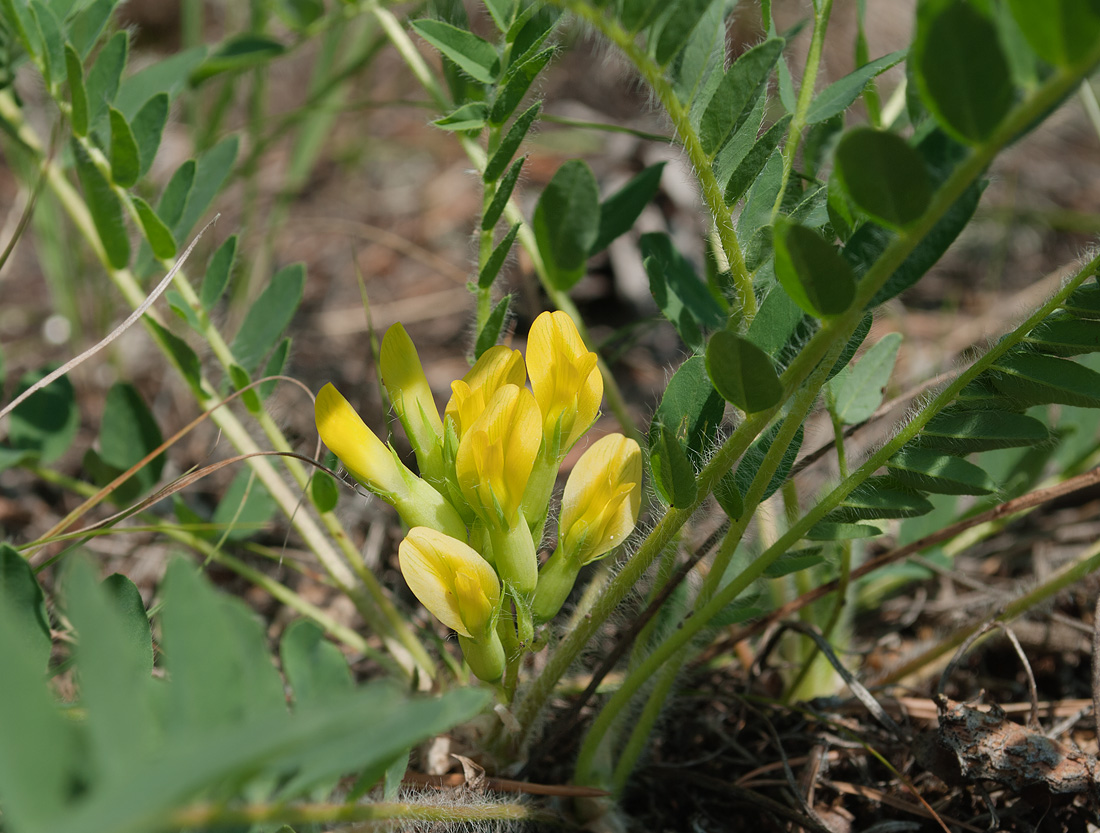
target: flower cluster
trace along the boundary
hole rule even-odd
[[[455,630],[470,669],[482,680],[493,681],[501,677],[506,661],[501,635],[508,644],[529,640],[534,621],[549,621],[563,605],[582,566],[606,554],[632,531],[639,512],[642,461],[639,445],[621,434],[606,435],[588,447],[567,479],[558,526],[558,546],[540,570],[536,552],[546,522],[556,476],[564,456],[596,421],[604,385],[595,354],[588,351],[567,313],[540,314],[530,329],[526,355],[501,345],[486,350],[462,380],[456,380],[441,419],[414,346],[400,323],[385,334],[380,353],[381,378],[415,453],[420,476],[405,466],[390,446],[378,439],[331,383],[316,396],[316,421],[321,438],[354,478],[396,508],[410,530],[398,549],[401,571],[414,594],[442,623]],[[509,602],[516,617],[500,615]]]

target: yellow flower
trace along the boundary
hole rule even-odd
[[[558,459],[591,427],[597,417],[603,393],[603,382],[596,354],[587,350],[571,318],[564,311],[543,312],[533,323],[528,336],[526,362],[534,395],[542,414],[544,434],[550,444],[556,442]]]
[[[441,622],[463,636],[477,639],[484,638],[493,628],[501,597],[500,583],[492,567],[475,551],[465,543],[430,528],[414,526],[399,546],[399,561],[402,574],[417,599]]]
[[[452,418],[459,439],[481,414],[496,391],[507,384],[523,387],[526,380],[526,373],[521,352],[498,344],[486,350],[463,379],[452,382],[452,396],[445,409],[445,416]]]
[[[539,449],[541,416],[537,404],[530,391],[512,384],[506,384],[495,393],[480,416],[463,433],[455,459],[456,475],[460,489],[472,509],[490,528],[505,529],[513,526]]]
[[[354,478],[397,509],[408,526],[429,526],[454,537],[465,538],[466,526],[452,505],[431,485],[418,477],[400,462],[396,454],[371,431],[343,396],[329,383],[318,393],[315,403],[316,424],[322,440]]]
[[[635,526],[640,506],[642,463],[640,448],[636,442],[620,434],[610,434],[597,441],[581,456],[566,482],[559,524],[559,547],[567,558],[579,566],[593,561],[623,541]]]
[[[382,381],[390,396],[393,406],[415,452],[422,473],[432,482],[439,483],[443,480],[442,445],[443,427],[436,404],[414,345],[401,323],[396,323],[388,329],[381,344],[379,365]]]
[[[405,490],[404,478],[390,450],[363,422],[357,413],[330,382],[317,393],[315,404],[315,415],[318,431],[322,440],[354,478],[378,494],[398,493]]]

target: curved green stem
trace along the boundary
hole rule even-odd
[[[563,639],[529,689],[515,713],[526,734],[556,684],[610,614],[629,593],[657,555],[715,485],[718,478],[728,470],[789,397],[800,387],[819,361],[835,345],[848,340],[872,298],[1001,149],[1074,89],[1081,79],[1100,59],[1100,43],[1076,69],[1056,72],[1034,95],[1020,104],[985,144],[978,147],[956,168],[934,196],[924,215],[908,230],[899,234],[863,276],[850,311],[825,323],[782,374],[783,392],[781,403],[767,411],[749,416],[722,446],[699,476],[699,499],[688,508],[668,510],[596,602],[589,616]],[[761,557],[743,577],[725,589],[645,662],[649,675],[729,601],[733,599],[773,561],[786,550],[869,474],[861,469],[857,480],[849,479],[806,516]],[[628,699],[633,692],[624,688],[614,696]],[[875,468],[890,455],[875,455]],[[987,366],[984,359],[971,369],[979,372]],[[1045,304],[1041,311],[1043,316],[1055,307]],[[937,397],[938,409],[950,400]],[[913,428],[907,441],[924,423]],[[967,372],[966,381],[978,374]],[[954,395],[955,385],[948,390]]]
[[[862,466],[807,513],[735,579],[713,597],[709,603],[682,622],[680,627],[622,682],[621,686],[608,701],[592,726],[578,757],[577,771],[580,784],[587,771],[580,766],[592,760],[600,739],[616,715],[625,707],[640,688],[664,663],[677,657],[697,634],[728,604],[734,600],[773,563],[803,537],[818,522],[903,446],[917,435],[927,422],[949,404],[963,388],[1023,339],[1025,335],[1047,317],[1089,276],[1100,266],[1100,256],[1092,261],[1023,324],[1001,341],[939,394],[924,408],[890,441],[869,458]]]
[[[730,527],[704,581],[692,613],[693,619],[700,608],[706,609],[719,589],[731,559],[749,521],[753,516],[794,435],[816,400],[819,391],[836,360],[843,345],[838,342],[820,363],[812,377],[794,399],[789,412],[763,460],[745,496],[742,514]],[[589,784],[593,774],[592,768],[604,737],[617,718],[619,711],[628,704],[628,698],[615,703],[613,697],[604,706],[583,740],[575,767],[576,783]],[[622,778],[624,783],[642,750],[660,706],[647,704],[616,767],[616,776]],[[671,658],[658,686],[671,686],[679,669],[691,653],[687,650],[680,650]],[[638,671],[648,663],[649,659],[630,674],[627,679],[633,679]]]
[[[700,185],[702,196],[712,218],[742,306],[741,312],[746,324],[755,316],[757,306],[752,283],[736,233],[731,212],[725,202],[724,190],[719,183],[712,167],[712,157],[705,152],[699,136],[691,122],[689,111],[682,104],[660,66],[639,45],[635,34],[626,31],[613,19],[587,3],[570,0],[553,0],[598,30],[621,50],[649,85],[668,114],[678,138],[686,153]]]
[[[404,29],[393,14],[375,0],[367,5],[378,20],[386,34],[417,79],[432,99],[438,109],[447,110],[448,104],[445,93]],[[586,345],[594,352],[596,347],[577,308],[567,294],[550,285],[547,271],[539,253],[533,232],[513,197],[506,206],[505,216],[510,223],[521,223],[517,237],[531,259],[536,274],[554,306],[570,315]],[[604,396],[625,434],[635,439],[640,437],[615,378],[601,357],[598,363],[604,378]],[[471,162],[478,171],[484,171],[488,155],[477,141],[466,136],[460,136],[459,141]]]
[[[1100,568],[1100,541],[1091,546],[1075,560],[1062,567],[1047,580],[1007,605],[992,621],[1007,622],[1045,602],[1053,596],[1080,581],[1086,576]],[[876,685],[896,683],[917,672],[933,661],[956,649],[973,634],[986,625],[983,620],[972,625],[956,630],[946,639],[875,681]]]
[[[348,595],[373,629],[377,630],[404,659],[404,665],[410,672],[415,666],[430,679],[435,664],[387,595],[375,576],[367,568],[334,513],[323,513],[322,522],[348,558],[346,564],[309,512],[300,510],[300,496],[294,493],[267,457],[259,456],[247,461],[295,528],[342,591]],[[145,295],[130,269],[117,269],[111,266],[87,206],[55,161],[44,162],[48,185],[128,303],[135,308],[143,302]],[[228,409],[215,407],[221,401],[215,387],[202,378],[196,397],[201,408],[213,410],[211,418],[235,448],[243,454],[251,454],[262,450],[233,412]],[[0,91],[0,115],[14,128],[21,142],[42,157],[42,143],[27,123],[9,91]],[[203,312],[203,335],[217,358],[227,369],[233,358],[230,349],[218,331],[211,325]],[[265,411],[256,417],[277,450],[291,450],[284,435]],[[182,270],[176,274],[175,286],[192,309],[202,310],[198,297]],[[85,146],[94,163],[109,177],[109,164],[100,151],[88,142]],[[309,478],[300,462],[289,461],[288,468],[302,489]],[[136,218],[136,209],[126,189],[116,188],[116,192],[131,215]],[[150,332],[167,358],[174,364],[172,351],[155,330]],[[366,599],[356,585],[357,575],[368,593]],[[145,314],[160,323],[153,309]]]
[[[832,0],[823,0],[820,4],[815,3],[814,25],[809,49],[794,113],[789,126],[788,137],[782,152],[783,168],[780,186],[772,212],[773,222],[781,207],[784,195],[793,169],[793,165],[810,106],[813,100],[817,75],[819,70],[826,31],[831,13]]]

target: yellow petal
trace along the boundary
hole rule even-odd
[[[533,323],[528,336],[527,353],[527,367],[535,397],[543,417],[543,431],[548,438],[554,436],[560,422],[561,442],[560,453],[564,454],[592,425],[598,413],[603,391],[602,375],[597,367],[598,357],[585,346],[571,318],[563,311],[543,312]]]
[[[596,442],[583,454],[567,480],[559,523],[559,535],[563,550],[574,560],[586,563],[599,557],[624,540],[635,526],[640,506],[642,462],[640,448],[636,442],[620,434],[609,434]]]
[[[433,439],[438,442],[442,436],[442,423],[430,388],[414,345],[402,324],[397,322],[388,329],[381,344],[379,359],[380,374],[396,411],[406,430],[415,435],[411,439],[425,449]]]
[[[471,508],[488,523],[494,526],[509,526],[514,522],[541,443],[541,418],[538,406],[530,392],[509,383],[496,392],[481,415],[467,430],[460,441],[455,461],[458,483]]]
[[[509,384],[521,387],[525,384],[526,374],[522,354],[518,351],[499,344],[486,350],[463,379],[452,382],[452,396],[445,409],[445,416],[450,416],[454,421],[457,434],[460,439],[465,432],[479,417],[494,394],[503,386]]]
[[[399,546],[399,563],[402,574],[415,596],[440,622],[466,637],[483,634],[500,604],[500,585],[494,570],[479,554],[463,542],[427,527],[413,527]]]
[[[321,439],[343,464],[350,474],[363,484],[376,491],[384,493],[400,493],[406,490],[404,481],[389,449],[366,425],[344,397],[330,383],[325,385],[317,395],[315,403],[315,419]]]

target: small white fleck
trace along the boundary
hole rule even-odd
[[[71,323],[68,318],[60,314],[53,314],[47,318],[43,325],[43,336],[50,343],[56,345],[60,345],[69,341],[72,333],[72,328]]]

